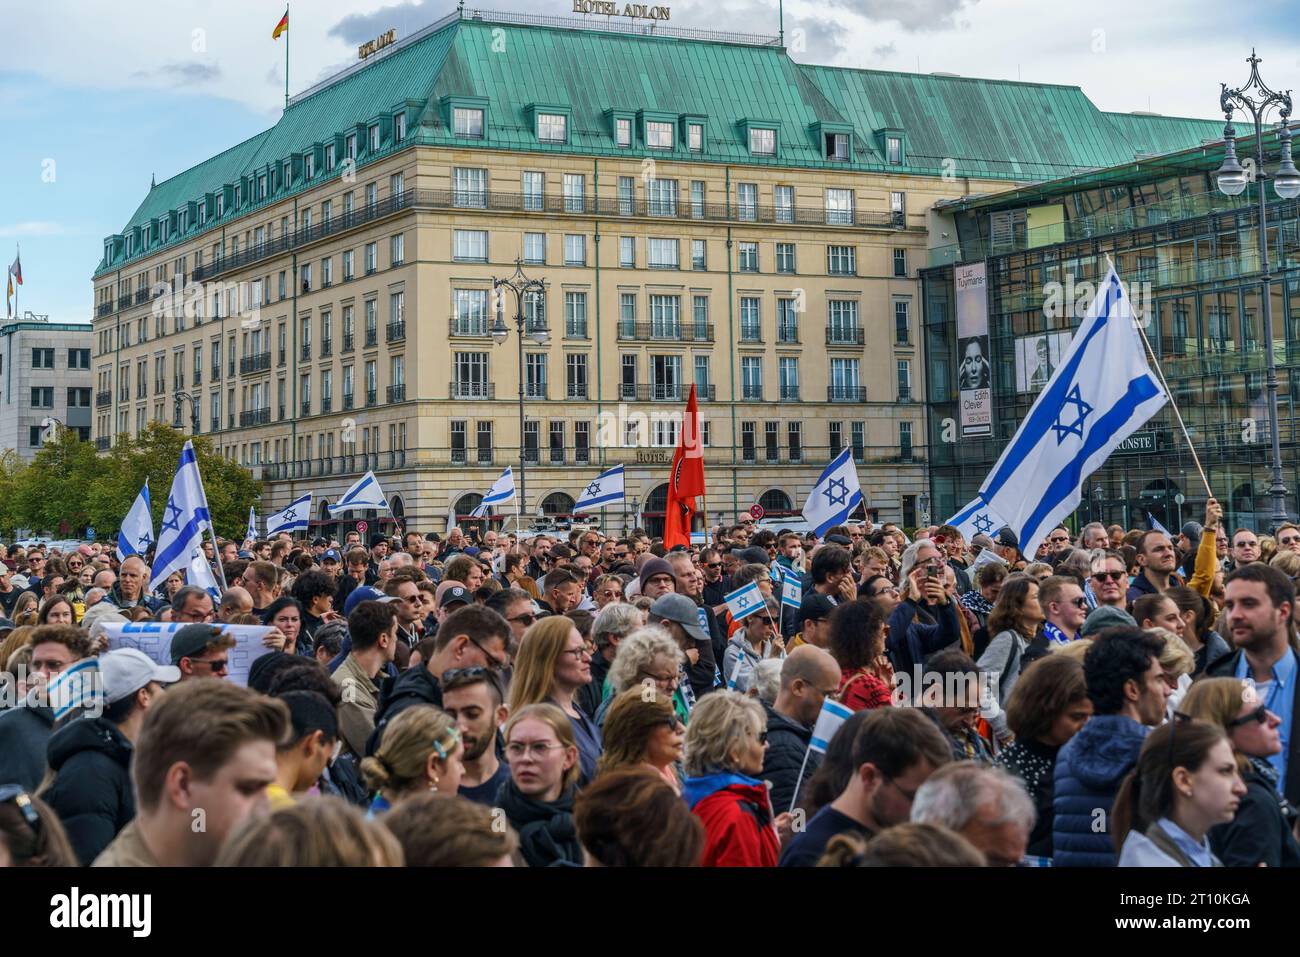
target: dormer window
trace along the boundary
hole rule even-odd
[[[567,118],[564,114],[537,113],[537,135],[540,142],[567,143]]]
[[[464,137],[483,138],[483,110],[470,108],[454,108],[453,113],[453,127],[455,135]]]
[[[335,145],[331,143],[326,145],[325,150],[325,173],[332,172],[335,166]]]
[[[844,133],[827,133],[825,137],[825,158],[832,161],[845,162],[849,160],[849,135]]]
[[[357,141],[356,134],[352,133],[345,136],[345,157],[350,160],[355,160],[357,155]]]
[[[407,128],[407,118],[405,112],[399,112],[394,119],[394,138],[395,142],[400,142],[405,139]]]
[[[632,144],[632,123],[630,118],[618,118],[616,121],[616,145],[620,148],[630,148]]]
[[[304,178],[308,180],[312,179],[315,175],[314,158],[314,152],[308,151],[304,156]]]
[[[688,149],[693,152],[699,152],[703,150],[703,125],[698,123],[690,123],[687,128],[688,132]]]
[[[380,130],[378,124],[371,124],[368,128],[368,152],[372,154],[377,153],[380,147]]]
[[[752,128],[749,131],[749,146],[751,154],[759,156],[775,156],[776,150],[776,133],[774,129]]]
[[[673,148],[673,124],[669,122],[647,120],[645,126],[646,144],[648,148],[669,150]]]
[[[892,165],[901,165],[903,161],[903,151],[902,138],[895,136],[888,136],[886,139],[886,161]]]

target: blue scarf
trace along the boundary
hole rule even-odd
[[[765,782],[734,772],[719,772],[698,777],[686,778],[683,787],[683,797],[692,810],[700,801],[714,793],[732,785],[738,785],[754,787],[763,787]]]

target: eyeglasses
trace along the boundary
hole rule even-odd
[[[571,655],[577,660],[590,659],[592,656],[592,650],[585,646],[577,648],[567,649],[562,652],[562,654]]]
[[[192,664],[202,664],[208,666],[214,674],[226,671],[228,667],[228,659],[218,659],[214,660],[195,658],[189,658]]]
[[[680,720],[676,716],[663,720],[663,724],[671,733],[677,733],[685,727]]]
[[[490,663],[487,667],[491,670],[498,671],[504,666],[505,662],[498,659],[478,642],[477,640],[467,635],[467,639],[477,648],[483,653]]]
[[[718,569],[722,568],[722,562],[710,562],[705,564],[704,567],[710,569]]]
[[[566,746],[559,744],[550,744],[543,742],[509,742],[505,748],[507,754],[514,759],[522,758],[526,754],[539,761],[544,759],[549,751],[557,749],[562,749]]]
[[[42,822],[39,814],[33,805],[30,795],[22,786],[14,784],[0,786],[0,803],[14,802],[27,825],[38,835],[42,832]]]
[[[899,785],[896,779],[887,777],[885,782],[892,784],[899,793],[907,799],[909,803],[914,801],[916,793],[916,789],[908,790]]]
[[[1079,609],[1087,609],[1087,601],[1085,597],[1081,596],[1070,601],[1070,604]]]
[[[644,671],[639,673],[642,678],[647,678],[657,682],[676,685],[680,682],[680,677],[679,673],[674,673],[670,675],[657,675]]]
[[[1092,573],[1092,577],[1099,581],[1104,581],[1108,580],[1117,582],[1122,580],[1127,577],[1127,573],[1118,571],[1103,571]]]
[[[529,613],[519,615],[510,617],[507,620],[511,622],[518,622],[523,623],[526,627],[534,624],[537,620],[537,616]]]
[[[1262,704],[1246,715],[1228,722],[1227,727],[1230,729],[1246,725],[1255,722],[1261,724],[1266,724],[1269,719],[1269,713],[1266,705]]]

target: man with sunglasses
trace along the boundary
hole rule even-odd
[[[510,778],[509,766],[501,757],[497,729],[505,723],[509,714],[499,679],[485,667],[470,667],[446,672],[443,676],[443,710],[456,721],[463,746],[461,758],[463,773],[458,791],[459,796],[479,804],[495,806],[497,793],[503,783]]]
[[[223,632],[220,626],[196,623],[185,625],[173,634],[170,648],[171,664],[179,669],[181,682],[199,679],[226,679],[229,667],[229,652],[235,645],[235,638]]]
[[[725,604],[725,596],[729,590],[729,581],[723,572],[723,558],[717,549],[710,547],[704,549],[700,555],[700,568],[704,577],[702,595],[706,605],[715,610]]]
[[[1066,576],[1051,576],[1040,583],[1038,598],[1045,617],[1043,628],[1045,636],[1055,645],[1065,645],[1076,640],[1088,612],[1088,606],[1082,590],[1074,578]]]
[[[1091,594],[1095,607],[1107,606],[1126,610],[1129,577],[1123,555],[1116,551],[1108,551],[1103,555],[1093,559],[1087,591]]]

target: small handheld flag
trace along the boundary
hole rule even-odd
[[[48,689],[49,703],[56,722],[76,708],[97,712],[102,710],[103,687],[97,657],[83,658],[55,676]]]
[[[816,721],[810,740],[810,749],[821,753],[825,753],[834,734],[853,714],[852,710],[836,701],[826,698]]]
[[[620,464],[598,475],[595,480],[588,484],[575,503],[574,512],[580,512],[624,501],[624,466]]]
[[[764,611],[766,606],[764,597],[755,581],[750,583],[726,595],[724,600],[734,620],[739,621],[753,614]]]
[[[144,485],[123,522],[118,535],[117,555],[120,561],[133,554],[145,554],[154,541],[148,480]]]
[[[1172,538],[1172,534],[1158,521],[1150,511],[1148,511],[1148,516],[1150,528],[1155,531],[1158,531]]]
[[[250,504],[250,508],[246,533],[246,540],[251,541],[257,539],[257,521],[255,507]]]
[[[799,609],[802,603],[802,593],[803,589],[801,576],[793,570],[782,568],[781,575],[781,602],[784,607]]]

